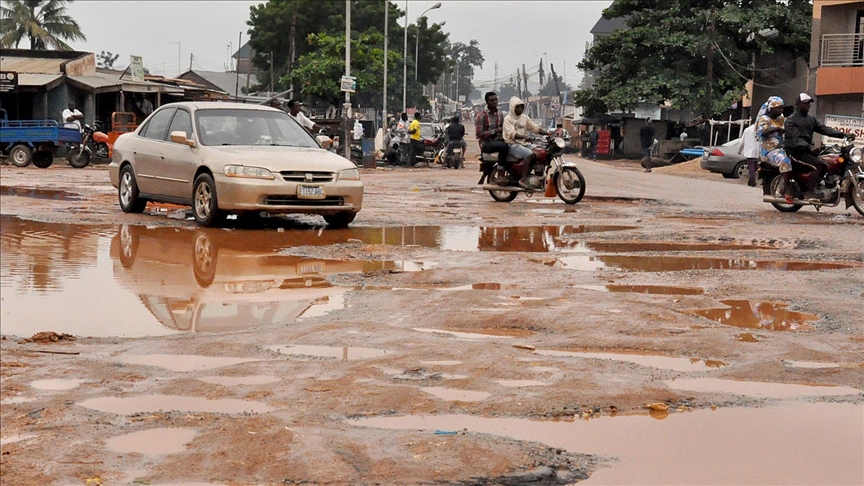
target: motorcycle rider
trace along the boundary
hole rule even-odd
[[[524,114],[525,104],[520,98],[513,96],[510,100],[510,111],[504,119],[503,136],[504,140],[508,145],[509,155],[522,160],[523,164],[521,176],[519,183],[522,188],[527,189],[534,189],[530,184],[528,179],[531,168],[531,163],[534,156],[533,152],[527,144],[523,144],[520,140],[529,140],[533,137],[528,136],[528,132],[539,133],[543,135],[548,135],[548,131],[533,122],[528,116]]]
[[[498,153],[498,164],[502,166],[506,166],[506,159],[509,148],[507,144],[503,139],[503,131],[504,117],[498,108],[498,95],[494,92],[490,91],[485,94],[486,109],[479,112],[475,119],[475,134],[480,146],[482,153]]]
[[[452,118],[446,129],[446,133],[448,141],[448,146],[452,144],[454,147],[458,146],[462,153],[462,157],[464,158],[466,147],[466,143],[464,140],[465,130],[464,126],[460,123],[460,119],[459,115],[452,116]]]
[[[757,116],[755,132],[761,143],[760,160],[778,169],[784,183],[784,196],[786,203],[794,202],[791,184],[791,173],[792,169],[791,162],[784,149],[784,122],[783,111],[785,103],[781,97],[771,96],[762,106]]]
[[[796,100],[794,113],[785,120],[785,141],[784,146],[788,155],[802,162],[812,165],[816,168],[816,173],[811,177],[806,197],[815,197],[815,190],[826,171],[826,166],[817,156],[820,150],[812,145],[813,132],[832,137],[854,140],[855,136],[826,126],[818,121],[815,117],[808,115],[813,99],[806,93],[800,93]]]

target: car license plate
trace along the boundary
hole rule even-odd
[[[310,186],[300,185],[297,189],[297,194],[298,198],[303,199],[321,199],[325,198],[324,189],[322,186]]]

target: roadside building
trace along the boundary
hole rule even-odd
[[[810,67],[815,70],[815,88],[813,92],[816,102],[811,112],[821,120],[826,114],[845,116],[864,117],[864,20],[864,1],[814,0],[813,5],[813,18],[811,40]]]

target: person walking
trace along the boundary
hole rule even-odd
[[[644,155],[643,164],[645,168],[645,172],[648,173],[652,172],[652,154],[651,154],[655,136],[655,128],[653,127],[651,118],[647,118],[644,126],[640,130],[640,144]]]
[[[592,160],[596,160],[597,154],[597,147],[599,140],[599,133],[596,126],[593,126],[589,136],[590,149],[591,153]]]
[[[755,124],[752,124],[742,132],[742,139],[738,151],[739,155],[743,155],[746,159],[749,175],[748,186],[752,187],[756,187],[756,166],[759,155],[759,142],[756,136],[755,129]]]

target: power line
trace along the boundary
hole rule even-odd
[[[768,88],[774,88],[788,86],[796,82],[797,81],[793,79],[788,82],[780,84],[774,85],[768,85],[757,83],[753,77],[744,75],[739,72],[725,54],[715,42],[714,45],[715,47],[730,68],[740,77],[746,81],[752,81],[755,86],[763,87]]]

